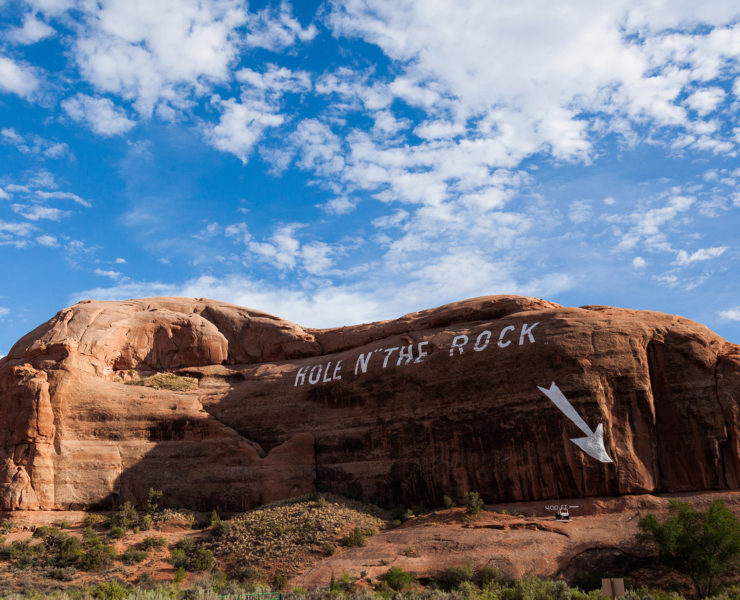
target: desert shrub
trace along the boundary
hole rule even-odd
[[[344,569],[339,578],[336,578],[333,572],[332,573],[329,585],[330,592],[351,592],[355,586],[356,578],[351,577],[349,573]]]
[[[177,375],[173,373],[159,373],[145,378],[124,382],[128,385],[151,387],[158,390],[163,389],[174,391],[191,391],[198,388],[198,381],[196,378]]]
[[[436,583],[443,589],[447,591],[458,589],[463,582],[473,582],[475,575],[471,565],[465,565],[467,566],[450,567],[441,572],[435,579]]]
[[[123,503],[113,517],[113,524],[119,526],[125,530],[132,529],[139,523],[139,516],[135,506],[129,501]]]
[[[66,529],[70,527],[70,523],[68,520],[64,519],[57,524],[58,527],[62,529]]]
[[[60,531],[56,528],[48,526],[37,526],[34,530],[31,537],[38,538],[43,538],[48,535],[54,531],[58,532]]]
[[[153,518],[148,514],[146,514],[141,517],[139,526],[142,531],[150,530],[153,522]]]
[[[9,520],[3,520],[0,524],[0,531],[4,534],[6,534],[10,532],[13,526],[13,523]]]
[[[443,503],[444,507],[448,509],[453,507],[457,504],[455,502],[450,496],[444,495],[443,498]]]
[[[414,584],[415,578],[414,573],[404,571],[402,568],[393,566],[386,573],[381,576],[381,580],[391,589],[398,592],[406,590]]]
[[[327,506],[327,499],[322,496],[321,495],[318,499],[318,506],[319,508],[323,508]]]
[[[220,521],[213,526],[213,535],[218,538],[223,538],[229,535],[230,531],[231,531],[231,527],[230,523],[224,521]]]
[[[125,535],[125,531],[123,527],[116,525],[112,526],[107,535],[111,539],[122,539]]]
[[[488,565],[483,565],[475,570],[475,583],[482,588],[485,588],[492,585],[503,585],[507,582],[507,577],[502,571],[495,567]]]
[[[78,538],[74,537],[67,537],[61,544],[57,553],[56,562],[61,566],[66,566],[78,563],[82,557],[83,553],[82,544]]]
[[[43,549],[43,545],[39,544],[33,546],[26,540],[22,541],[18,540],[3,548],[3,554],[7,556],[13,563],[13,568],[18,569],[25,569],[35,565],[38,561],[38,556]]]
[[[273,579],[273,588],[276,590],[283,590],[287,585],[288,581],[288,577],[284,574],[280,573],[276,573]]]
[[[37,528],[33,533],[33,537],[42,537],[45,549],[50,550],[57,550],[69,535],[55,527],[42,526]]]
[[[90,590],[91,596],[97,600],[123,600],[127,598],[130,592],[129,586],[117,579],[114,579],[110,581],[99,583]]]
[[[216,566],[216,562],[211,551],[207,549],[196,546],[192,540],[186,539],[178,543],[171,552],[170,561],[176,569],[182,567],[188,571],[202,572],[205,571],[212,571]]]
[[[85,537],[83,545],[84,551],[80,559],[80,567],[85,570],[95,570],[108,565],[115,559],[117,555],[115,549],[111,546],[103,544],[99,537],[93,531],[92,534]]]
[[[358,527],[355,527],[349,534],[342,539],[343,545],[350,547],[362,547],[366,545],[366,538],[375,534],[375,530],[371,529],[366,529]]]
[[[176,567],[174,576],[173,580],[175,583],[179,583],[185,580],[187,574],[185,569],[184,566],[180,566]]]
[[[237,580],[245,582],[252,581],[259,579],[262,573],[257,568],[252,565],[245,565],[238,568],[234,575]]]
[[[47,576],[53,579],[60,581],[69,581],[73,580],[76,573],[76,569],[74,567],[69,566],[65,567],[56,567],[50,568],[47,572]]]
[[[154,548],[159,548],[165,546],[166,542],[165,538],[161,536],[148,536],[139,543],[139,547],[143,550],[148,550]]]
[[[98,527],[103,523],[104,519],[103,515],[98,514],[94,513],[86,513],[82,520],[82,525],[85,527]]]
[[[148,554],[146,551],[141,550],[137,550],[134,548],[128,548],[121,556],[122,561],[127,564],[133,564],[141,562],[147,558]]]
[[[466,514],[471,516],[478,515],[482,511],[483,507],[483,501],[478,493],[471,491],[466,494],[465,496]]]
[[[148,497],[146,509],[146,513],[149,515],[152,515],[160,511],[163,506],[163,491],[150,488],[148,492]]]
[[[327,543],[322,546],[322,550],[325,555],[327,556],[331,556],[335,554],[337,550],[337,546],[333,543]]]

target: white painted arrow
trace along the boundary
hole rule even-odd
[[[602,423],[598,424],[594,433],[573,407],[553,381],[549,389],[537,386],[544,394],[587,436],[583,438],[572,438],[571,441],[581,448],[585,453],[599,461],[606,463],[614,462],[607,454],[604,444]]]

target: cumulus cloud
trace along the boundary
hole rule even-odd
[[[63,101],[61,105],[63,109],[73,120],[86,123],[96,134],[107,137],[127,132],[135,126],[135,122],[127,117],[125,111],[114,105],[110,99],[92,97],[81,93]]]
[[[639,269],[644,269],[647,265],[647,261],[643,258],[639,256],[638,256],[633,259],[632,264],[634,268]]]
[[[206,129],[206,136],[209,142],[217,149],[234,154],[245,164],[246,164],[254,146],[267,128],[279,126],[283,121],[285,117],[275,113],[269,105],[261,102],[239,102],[233,99],[218,100],[221,111],[219,123]]]
[[[722,319],[737,321],[740,321],[740,306],[738,306],[733,308],[722,311],[721,310],[719,314]]]
[[[13,28],[8,31],[7,38],[13,42],[24,45],[36,43],[55,34],[55,30],[45,22],[39,19],[35,13],[29,12],[24,15],[22,26],[18,28]]]
[[[24,65],[18,63],[9,58],[0,55],[0,91],[17,94],[22,97],[29,97],[39,86],[39,82],[34,68]]]
[[[293,16],[288,2],[282,2],[279,8],[268,7],[249,17],[247,26],[248,32],[245,38],[246,45],[263,48],[274,51],[280,51],[299,42],[306,42],[312,40],[317,35],[317,28],[311,23],[305,29]]]

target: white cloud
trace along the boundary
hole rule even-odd
[[[279,9],[268,7],[249,17],[247,27],[249,31],[244,40],[249,46],[263,48],[274,51],[280,51],[299,42],[307,42],[313,39],[317,33],[316,27],[312,23],[304,29],[292,15],[290,6],[288,2],[282,2]]]
[[[10,197],[10,195],[4,190],[0,186],[0,199],[9,199]]]
[[[29,238],[36,229],[36,227],[29,223],[19,223],[0,220],[0,245],[10,245],[19,248],[23,248],[29,244]]]
[[[254,102],[240,103],[233,99],[217,101],[222,111],[218,125],[206,128],[206,136],[209,142],[217,149],[235,154],[245,165],[254,146],[261,137],[266,129],[280,125],[285,118],[275,113],[269,105],[261,102]]]
[[[45,219],[49,220],[58,221],[69,214],[69,213],[56,208],[37,205],[12,204],[11,207],[13,211],[25,218],[34,221]]]
[[[723,319],[738,321],[740,321],[740,306],[723,311],[720,311],[719,315]]]
[[[332,198],[320,207],[325,211],[330,214],[340,215],[349,214],[355,209],[357,202],[354,200],[345,196]]]
[[[37,243],[43,246],[48,247],[57,247],[59,244],[57,238],[53,236],[44,234],[36,238]]]
[[[41,154],[51,158],[60,158],[69,154],[69,148],[66,143],[58,142],[47,140],[37,135],[31,135],[28,140],[22,136],[12,128],[3,128],[0,132],[0,136],[4,142],[13,145],[22,153],[28,153]]]
[[[300,248],[300,242],[293,236],[299,226],[294,224],[280,226],[270,238],[268,242],[261,242],[251,241],[248,245],[249,250],[263,259],[271,263],[279,269],[291,269],[295,267]]]
[[[0,55],[0,91],[14,93],[22,97],[29,97],[39,86],[39,82],[36,76],[33,68],[19,64],[8,58]]]
[[[87,123],[95,134],[107,137],[124,133],[135,126],[135,122],[127,117],[125,111],[114,105],[109,98],[96,98],[80,93],[60,103],[65,112],[75,121]]]
[[[569,220],[575,224],[585,223],[593,218],[593,211],[590,202],[586,201],[572,201],[568,213]]]
[[[672,247],[668,241],[666,233],[662,228],[688,210],[695,202],[695,198],[681,195],[673,195],[668,201],[664,207],[641,210],[625,216],[613,217],[617,221],[625,221],[633,223],[632,227],[625,233],[621,234],[621,239],[616,248],[620,250],[632,249],[641,241],[651,248],[666,251],[672,251]]]
[[[99,276],[107,277],[115,281],[119,280],[124,276],[120,272],[113,270],[94,269],[94,273]]]
[[[38,19],[35,13],[29,12],[24,15],[22,27],[18,28],[14,28],[8,31],[7,35],[9,40],[19,44],[27,45],[36,43],[55,34],[55,30],[46,23]]]
[[[633,259],[632,264],[634,268],[639,269],[644,269],[647,265],[647,263],[644,258],[638,256]]]
[[[2,307],[0,305],[0,317],[6,316],[10,312],[8,308]]]
[[[83,76],[101,91],[118,95],[131,102],[142,115],[149,116],[159,103],[176,108],[186,107],[192,95],[200,96],[216,83],[229,79],[231,63],[237,58],[239,38],[236,29],[245,23],[247,17],[243,2],[236,0],[164,0],[154,3],[144,0],[109,0],[105,2],[84,4],[87,30],[76,42],[75,55]]]
[[[684,266],[696,262],[709,260],[721,256],[729,248],[726,246],[717,247],[703,248],[689,254],[685,250],[681,250],[677,253],[676,264]]]
[[[712,87],[698,90],[687,97],[686,104],[693,110],[697,112],[700,116],[704,116],[714,111],[723,100],[726,94],[722,88]]]
[[[49,192],[45,191],[37,191],[36,196],[45,200],[50,199],[71,200],[80,205],[88,208],[92,206],[90,202],[73,193],[58,191]]]
[[[34,9],[49,15],[55,16],[59,15],[72,8],[75,4],[75,0],[25,0],[30,7]]]

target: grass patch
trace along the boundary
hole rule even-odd
[[[126,385],[134,385],[148,387],[159,390],[162,389],[173,391],[192,391],[198,389],[198,382],[196,378],[177,375],[173,373],[158,373],[151,376],[126,382]]]

